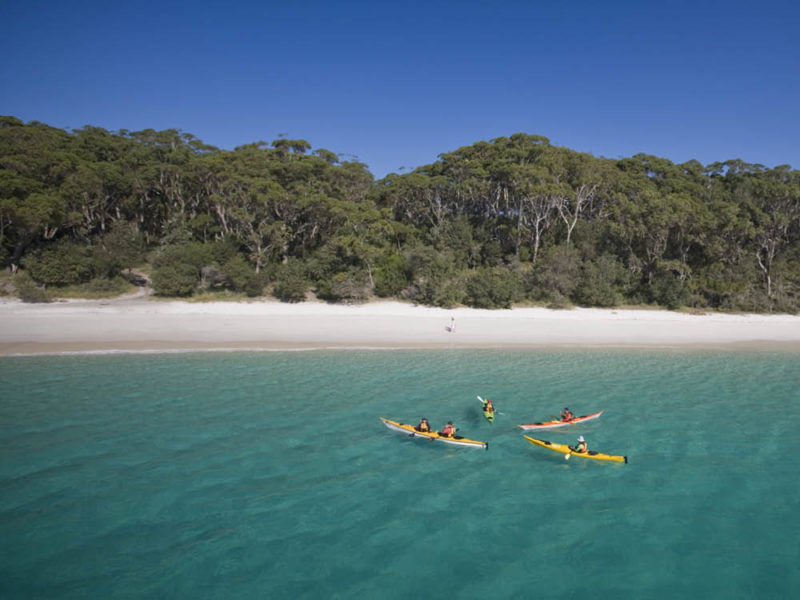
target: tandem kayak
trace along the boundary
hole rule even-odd
[[[473,440],[459,436],[450,437],[442,436],[437,431],[425,432],[417,431],[413,425],[405,424],[380,417],[381,421],[391,430],[407,434],[411,437],[424,438],[433,441],[437,441],[453,445],[483,448],[488,450],[488,442],[484,442]]]
[[[524,430],[552,429],[575,424],[598,418],[602,413],[602,411],[599,412],[582,416],[574,417],[568,421],[554,420],[533,423],[531,424],[521,424],[517,426]]]
[[[570,456],[577,456],[579,457],[607,461],[628,463],[627,456],[618,456],[605,454],[594,451],[590,451],[583,453],[579,453],[572,450],[569,445],[549,442],[549,441],[533,438],[526,435],[525,439],[531,443],[565,455]]]

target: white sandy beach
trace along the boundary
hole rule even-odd
[[[201,350],[239,350],[366,348],[490,348],[593,347],[654,348],[688,347],[707,348],[767,348],[800,351],[800,316],[708,313],[703,315],[651,310],[513,308],[509,310],[449,309],[414,306],[398,302],[376,302],[355,306],[341,306],[315,302],[288,304],[271,301],[193,303],[135,297],[98,301],[77,300],[43,304],[26,304],[7,298],[0,301],[0,355],[82,352]],[[456,331],[448,331],[453,318]]]

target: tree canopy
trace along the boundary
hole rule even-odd
[[[255,296],[268,293],[287,301],[300,301],[309,293],[331,301],[360,301],[376,295],[441,306],[505,307],[518,302],[539,302],[554,306],[640,304],[732,310],[797,312],[800,289],[800,173],[786,165],[770,168],[733,159],[704,166],[695,160],[680,165],[647,153],[620,159],[602,158],[552,145],[544,136],[517,133],[445,152],[435,163],[376,181],[365,165],[304,141],[281,138],[222,151],[178,130],[109,131],[89,126],[69,131],[8,116],[0,118],[0,262],[48,289],[114,279],[136,267],[146,267],[158,294],[185,296],[204,290],[229,289]]]

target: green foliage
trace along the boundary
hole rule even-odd
[[[520,279],[527,297],[561,307],[573,303],[611,307],[622,302],[647,302],[665,306],[797,312],[800,291],[800,172],[784,165],[772,169],[734,159],[705,166],[693,160],[680,165],[648,153],[613,161],[550,145],[548,138],[519,132],[446,152],[434,163],[375,182],[365,165],[300,140],[249,143],[230,151],[216,149],[177,129],[110,132],[92,125],[70,132],[9,116],[0,118],[0,262],[4,267],[24,264],[35,280],[53,286],[101,284],[134,266],[152,270],[157,293],[186,295],[202,289],[214,293],[240,291],[254,297],[274,278],[273,294],[290,301],[302,300],[309,287],[331,301],[359,301],[374,293],[383,297],[399,296],[422,304],[504,306],[520,297]]]
[[[84,245],[67,240],[61,240],[27,257],[23,262],[23,265],[32,279],[41,284],[59,286],[88,282],[93,276],[95,272],[91,248]]]
[[[26,272],[18,272],[14,277],[14,285],[17,297],[23,302],[28,303],[46,303],[52,300],[45,289],[37,284]]]
[[[622,264],[613,256],[609,254],[603,254],[598,258],[582,264],[579,283],[575,289],[573,296],[576,303],[586,306],[613,307],[621,303],[623,291],[627,288],[629,277],[628,272]]]
[[[107,233],[98,238],[98,243],[95,247],[94,254],[94,269],[96,273],[104,277],[113,278],[119,274],[123,269],[129,269],[138,264],[144,259],[144,240],[136,228],[127,224],[118,224]]]
[[[295,303],[304,301],[309,284],[304,274],[302,264],[298,261],[289,261],[285,264],[280,266],[277,270],[272,292],[275,297],[284,302]]]
[[[578,253],[574,248],[559,246],[549,248],[542,257],[540,262],[533,271],[532,284],[529,294],[533,299],[547,302],[556,306],[564,306],[573,294],[580,281],[580,263]]]
[[[171,296],[184,297],[192,295],[198,286],[199,280],[197,271],[192,265],[185,263],[177,263],[175,264],[165,264],[154,269],[151,278],[154,291],[157,295],[164,296]]]
[[[222,271],[225,273],[227,286],[234,291],[239,291],[244,292],[249,297],[255,297],[259,296],[263,293],[264,283],[264,278],[259,274],[255,272],[253,268],[242,255],[238,254],[231,257],[224,265]]]
[[[514,273],[504,268],[479,268],[472,273],[467,282],[467,291],[465,301],[469,306],[480,308],[510,308],[512,304],[520,296],[520,280]]]
[[[686,281],[682,279],[674,272],[670,270],[662,269],[655,274],[650,288],[652,301],[669,309],[673,310],[685,305],[690,301],[690,293]]]
[[[387,297],[398,296],[410,284],[409,275],[409,268],[406,259],[401,255],[394,253],[385,258],[377,268],[374,274],[375,290],[376,295],[383,297]]]
[[[354,268],[346,272],[340,272],[333,275],[329,280],[325,281],[319,282],[317,286],[317,295],[321,298],[331,302],[357,303],[362,302],[368,298],[369,294],[369,288],[367,284],[367,272]]]

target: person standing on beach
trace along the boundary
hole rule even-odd
[[[456,329],[455,319],[454,316],[451,316],[451,322],[449,327],[449,331],[452,333],[454,333]]]

